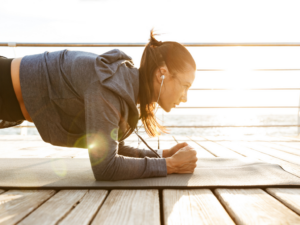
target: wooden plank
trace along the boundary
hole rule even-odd
[[[22,220],[20,224],[25,225],[25,224],[36,225],[34,224],[41,225],[53,225],[57,223],[75,206],[77,202],[81,200],[87,192],[87,190],[61,190],[36,210],[23,220]]]
[[[175,138],[171,135],[162,135],[158,136],[159,141],[174,141],[177,142],[173,139]]]
[[[148,138],[143,138],[149,146],[153,149],[158,149],[158,137],[152,137],[154,138],[146,137]],[[149,150],[149,149],[142,141],[141,139],[140,142],[140,146],[139,144],[138,148],[145,149]]]
[[[284,138],[288,141],[300,141],[299,136],[297,137],[282,137]]]
[[[281,203],[260,189],[216,189],[215,192],[219,199],[223,204],[227,210],[231,215],[237,224],[270,224],[274,225],[279,224],[300,224],[300,217]]]
[[[262,145],[255,142],[245,144],[248,146],[252,146],[250,147],[255,148],[256,151],[259,151],[265,154],[267,154],[269,155],[285,161],[299,165],[300,165],[300,156],[293,155],[285,152],[279,151],[281,150],[276,150],[276,149],[265,146]]]
[[[284,204],[291,209],[300,215],[300,189],[298,188],[267,188],[266,191]]]
[[[233,151],[225,147],[213,142],[209,141],[204,142],[196,141],[197,143],[198,144],[208,151],[215,155],[217,157],[228,157],[233,158],[244,157],[244,156]]]
[[[191,140],[185,140],[187,141],[183,141],[185,142],[192,147],[197,151],[197,157],[200,158],[212,158],[216,157],[201,146],[195,142]],[[173,137],[177,140],[176,136]],[[178,143],[183,143],[181,142],[180,142]]]
[[[245,143],[245,142],[235,142],[227,142],[223,141],[225,142],[217,142],[217,143],[226,147],[234,151],[247,157],[248,157],[264,161],[265,162],[279,164],[285,170],[299,177],[300,177],[300,166],[293,164],[277,158],[268,155],[255,150],[256,149],[249,146],[249,142]],[[245,145],[247,146],[243,146],[243,144]]]
[[[175,140],[171,141],[163,141],[159,140],[159,149],[163,149],[161,150],[165,149],[169,149],[178,144],[177,143]]]
[[[286,146],[294,149],[300,150],[300,142],[273,142],[275,143],[282,146]]]
[[[168,149],[176,145],[177,145],[177,143],[173,137],[174,136],[168,135],[162,135],[158,137],[159,147],[159,149]]]
[[[77,205],[74,210],[73,210],[58,224],[63,225],[71,225],[73,224],[88,225],[94,217],[96,213],[104,201],[105,197],[107,196],[108,192],[107,190],[89,190],[84,197],[80,200],[80,204]]]
[[[112,190],[92,223],[92,225],[101,224],[103,225],[108,224],[142,224],[144,225],[149,224],[153,225],[160,224],[159,198],[158,194],[158,190],[148,189],[150,190]]]
[[[193,140],[196,141],[207,141],[207,139],[203,137],[196,135],[198,136],[188,136],[188,138]]]
[[[205,224],[209,225],[218,224],[222,225],[229,224],[234,224],[234,223],[217,199],[209,189],[200,189],[178,190],[172,190],[165,189],[163,192],[163,202],[164,224],[169,225],[175,224],[179,225],[192,224],[198,225]]]
[[[181,135],[175,135],[177,136],[172,135],[174,139],[177,139],[175,140],[180,143],[183,142],[188,141],[191,139],[187,136]]]
[[[262,136],[248,136],[250,137],[244,136],[204,136],[206,137],[201,137],[207,140],[218,141],[242,141],[267,142],[274,142],[272,141],[279,142],[286,142],[290,141],[292,142],[294,140],[288,140],[287,138],[283,137]]]
[[[276,143],[265,142],[263,143],[258,143],[261,145],[274,149],[284,152],[294,155],[299,156],[300,158],[300,150],[289,147],[288,146],[280,145]]]
[[[7,225],[11,224],[15,224],[21,220],[53,195],[55,194],[55,190],[10,190],[0,195],[0,224]]]
[[[0,194],[6,191],[1,189],[0,190]]]

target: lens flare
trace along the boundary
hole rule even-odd
[[[110,139],[112,138],[111,135],[102,133],[103,132],[99,132],[95,134],[91,134],[87,135],[87,141],[89,148],[89,154],[92,167],[93,166],[100,164],[106,157],[109,151],[108,147]],[[115,132],[110,132],[113,133]]]
[[[57,176],[61,177],[65,177],[67,173],[67,166],[64,160],[62,159],[52,159],[51,161],[51,165],[52,169]]]
[[[113,140],[117,141],[118,139],[118,128],[114,128],[111,132],[110,135]]]

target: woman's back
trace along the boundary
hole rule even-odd
[[[117,72],[118,71],[122,61],[130,59],[129,57],[124,57],[124,53],[116,49],[109,52],[109,54],[103,57],[93,53],[80,51],[73,51],[65,50],[26,56],[22,59],[20,67],[20,80],[22,93],[25,105],[44,141],[48,142],[55,145],[72,147],[81,138],[86,134],[86,107],[85,96],[91,86],[99,86],[94,88],[101,90],[98,94],[99,101],[87,106],[94,109],[99,104],[103,104],[100,98],[105,95],[108,102],[114,106],[119,112],[123,112],[122,118],[128,120],[127,104],[124,104],[124,94],[118,96],[118,92],[122,92],[121,88],[115,90],[116,76],[120,76],[138,78],[138,70],[135,68],[130,68],[126,67],[127,71]],[[134,91],[129,94],[127,101],[132,101],[131,105],[136,104],[136,100],[138,88],[138,82],[135,82],[136,88],[130,87],[126,89]],[[126,82],[120,85],[125,89]],[[112,77],[117,74],[112,80],[107,78]]]

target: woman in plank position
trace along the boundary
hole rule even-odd
[[[181,102],[187,102],[187,92],[195,78],[196,64],[188,50],[182,45],[176,42],[163,42],[155,40],[152,28],[150,35],[150,41],[146,46],[143,53],[139,69],[133,66],[132,58],[120,50],[114,49],[100,55],[88,52],[64,50],[24,56],[20,58],[12,58],[0,57],[0,128],[15,126],[26,120],[34,123],[39,133],[44,141],[58,146],[88,148],[91,165],[96,180],[104,180],[108,181],[165,176],[174,173],[193,173],[196,166],[197,159],[195,150],[184,142],[162,151],[158,150],[148,150],[135,148],[125,145],[124,141],[137,127],[138,120],[141,119],[147,133],[151,137],[159,135],[160,131],[167,133],[166,129],[156,121],[155,112],[158,103],[167,112]]]

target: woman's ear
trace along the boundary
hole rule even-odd
[[[162,80],[161,76],[163,75],[165,76],[164,80],[169,76],[169,72],[167,68],[164,66],[160,67],[156,70],[156,80],[159,81],[157,82],[161,84]]]

